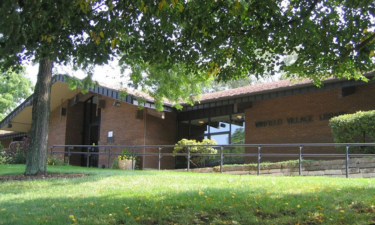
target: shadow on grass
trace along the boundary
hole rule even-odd
[[[21,182],[17,184],[13,184],[16,191],[8,193],[0,188],[0,193],[4,198],[0,202],[0,224],[97,224],[273,224],[371,224],[375,223],[374,206],[375,188],[371,186],[346,188],[339,185],[315,185],[309,189],[308,184],[296,183],[295,188],[286,189],[276,183],[271,183],[265,188],[256,184],[266,179],[217,176],[217,185],[199,183],[185,187],[181,184],[171,182],[160,187],[153,185],[153,180],[148,178],[142,182],[127,176],[120,176],[114,175],[109,178],[101,175],[91,177],[57,181],[29,182]],[[182,179],[178,182],[189,179],[189,175],[181,174],[171,174]],[[147,175],[144,173],[129,173],[129,176],[136,175]],[[203,180],[209,175],[198,177]],[[35,194],[29,197],[28,192]]]

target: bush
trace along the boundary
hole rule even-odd
[[[113,161],[113,162],[110,168],[113,169],[118,169],[118,157],[116,157]]]
[[[347,114],[335,117],[330,119],[329,123],[334,139],[335,143],[358,143],[375,142],[375,110],[363,112],[362,111],[352,114]],[[355,149],[362,151],[363,153],[370,154],[375,153],[375,147],[371,146],[363,146]],[[345,146],[341,146],[337,149],[345,149]]]
[[[2,145],[1,146],[1,141],[0,144],[0,165],[3,164],[5,164],[5,158],[6,160],[5,156],[5,152],[2,150],[4,149]]]
[[[29,140],[25,137],[21,140],[23,141],[12,142],[9,146],[9,148],[4,150],[1,154],[1,159],[4,164],[25,164],[26,162],[26,158],[29,145]]]
[[[63,160],[62,160],[56,156],[54,155],[48,155],[47,160],[47,165],[57,166],[62,165],[64,164]]]
[[[26,158],[29,145],[29,139],[25,137],[20,141],[16,142],[12,142],[9,147],[11,154],[13,154],[13,158],[12,163],[15,164],[26,164]]]
[[[133,156],[132,155],[129,151],[130,150],[124,149],[122,152],[122,154],[118,156],[118,160],[133,160]],[[135,161],[135,158],[134,159]]]
[[[118,161],[121,160],[126,160],[124,159],[130,160],[134,159],[135,161],[134,170],[139,170],[140,168],[140,158],[137,156],[133,157],[129,150],[125,149],[122,151],[122,155],[120,155],[114,159],[111,166],[109,167],[112,169],[118,169]]]
[[[186,145],[190,146],[190,153],[201,153],[216,154],[218,150],[210,146],[206,146],[209,145],[215,145],[217,144],[215,140],[207,139],[205,139],[200,142],[195,140],[181,139],[181,140],[177,142],[176,147],[174,147],[174,149],[173,153],[188,153],[188,147],[178,145]],[[204,167],[206,157],[204,156],[193,156],[190,158],[190,162],[197,167]],[[185,157],[188,159],[187,155]],[[192,145],[196,145],[195,146],[191,146]]]

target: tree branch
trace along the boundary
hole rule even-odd
[[[349,56],[351,52],[356,51],[360,51],[365,45],[369,43],[373,40],[375,39],[375,33],[373,34],[368,38],[354,47],[355,48],[352,48],[345,52],[340,58],[341,59],[336,60],[335,63],[339,63],[345,60],[345,58]]]
[[[300,18],[293,19],[287,22],[288,23],[285,23],[289,25],[301,20],[309,16],[310,16],[311,13],[314,9],[319,1],[320,0],[315,0],[317,1],[314,1],[308,9],[308,10],[302,13],[301,14],[301,18]]]
[[[315,0],[311,5],[305,12],[301,13],[301,17],[299,18],[293,19],[285,23],[280,23],[278,24],[279,26],[290,25],[310,16],[312,11],[313,11],[320,0]],[[251,32],[255,30],[255,28],[246,30],[243,29],[235,31],[231,32],[233,33],[240,34],[245,34],[249,32]]]

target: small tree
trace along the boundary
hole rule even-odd
[[[30,142],[28,138],[24,137],[23,137],[22,141],[12,142],[9,147],[7,157],[8,155],[8,163],[17,164],[25,164],[26,162],[26,158],[28,153],[29,147]]]
[[[0,164],[6,163],[5,162],[5,158],[3,150],[3,146],[1,144],[1,140],[0,143]]]
[[[331,131],[333,135],[335,143],[360,143],[373,142],[375,139],[375,110],[364,112],[360,111],[353,114],[348,114],[335,117],[329,120],[329,124],[331,127]],[[375,148],[368,146],[369,147],[362,146],[360,150],[366,153],[375,153]],[[338,149],[344,149],[344,147],[338,147]]]
[[[178,153],[188,153],[190,147],[190,153],[196,153],[215,154],[217,153],[217,149],[213,148],[212,145],[216,145],[218,143],[214,140],[209,139],[205,139],[200,142],[195,140],[181,139],[181,140],[177,142],[176,146],[174,149],[173,153],[177,154]],[[190,161],[194,166],[199,167],[203,167],[205,164],[205,156],[192,156],[191,158],[190,156]],[[186,154],[185,157],[189,160],[188,156]]]
[[[25,76],[25,70],[23,69],[17,73],[10,69],[3,74],[0,68],[0,120],[4,119],[6,115],[10,113],[22,100],[30,96],[32,88],[32,84],[30,80]]]

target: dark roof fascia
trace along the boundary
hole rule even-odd
[[[27,135],[27,134],[23,132],[21,133],[16,133],[4,134],[0,134],[0,140],[8,139],[13,138],[22,137],[26,137]]]
[[[188,105],[183,105],[183,109],[180,111],[189,111],[212,107],[225,105],[237,103],[242,103],[255,101],[268,99],[272,98],[312,92],[321,91],[337,88],[341,88],[345,87],[356,86],[373,83],[375,83],[373,72],[365,75],[369,80],[368,82],[353,80],[354,79],[349,80],[331,79],[323,81],[321,87],[317,87],[313,82],[291,85],[286,87],[282,87],[269,90],[264,90],[252,92],[229,96],[220,97],[212,99],[203,100],[198,104],[192,106]]]
[[[137,98],[136,96],[129,94],[128,94],[123,98],[119,97],[122,95],[120,93],[121,91],[106,87],[102,86],[94,86],[93,88],[89,88],[90,92],[109,97],[115,99],[119,101],[125,102],[133,105],[146,107],[155,109],[156,108],[154,102],[150,101],[146,101],[145,103],[138,103]],[[164,104],[163,111],[172,112],[176,110],[172,107]]]

